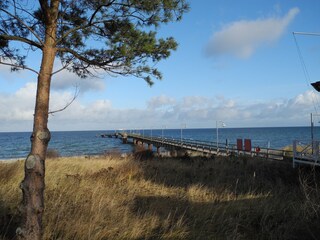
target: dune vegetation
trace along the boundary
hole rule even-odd
[[[151,153],[146,160],[141,155],[123,156],[116,154],[108,154],[104,156],[87,158],[83,157],[64,158],[60,157],[48,159],[46,166],[46,178],[44,228],[44,239],[198,239],[317,239],[320,234],[320,194],[318,169],[302,168],[294,169],[288,163],[243,157],[220,158],[190,157],[174,158],[154,158]],[[15,231],[19,223],[19,203],[22,199],[19,184],[23,177],[23,161],[8,162],[2,161],[0,167],[0,239],[4,240],[13,239]]]

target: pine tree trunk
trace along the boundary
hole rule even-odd
[[[50,132],[47,126],[48,121],[49,101],[51,77],[56,51],[54,44],[55,28],[47,29],[46,39],[42,57],[41,68],[38,76],[37,91],[35,109],[33,131],[31,138],[31,151],[25,162],[25,176],[23,181],[21,182],[20,187],[22,189],[23,195],[21,210],[22,216],[22,227],[17,229],[17,235],[19,239],[37,240],[42,238],[43,230],[42,223],[42,219],[44,208],[45,170],[45,161],[48,144],[50,140]]]

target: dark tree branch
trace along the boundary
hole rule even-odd
[[[58,39],[57,38],[56,45],[57,45],[61,42],[69,35],[79,30],[84,30],[98,24],[103,23],[112,22],[112,20],[108,20],[106,21],[102,21],[91,23],[85,24],[87,25],[78,26],[74,28],[71,29],[65,33]]]
[[[92,21],[93,21],[96,15],[102,8],[107,7],[108,7],[114,4],[115,0],[112,1],[111,0],[108,4],[102,5],[101,5],[98,7],[97,8],[93,13],[90,18],[89,23],[89,25],[92,25]]]
[[[44,44],[41,38],[37,35],[35,31],[33,31],[33,29],[28,26],[24,21],[15,15],[14,15],[2,8],[0,8],[0,11],[3,11],[4,12],[15,19],[30,31],[33,35],[41,44],[42,45]]]
[[[33,72],[38,75],[39,73],[39,72],[31,68],[24,66],[22,66],[14,64],[2,62],[0,60],[0,64],[3,65],[10,66],[15,68],[19,68],[24,70],[28,70],[32,72]]]
[[[54,75],[68,68],[69,64],[70,66],[72,62],[72,60],[69,61],[61,68],[52,73],[51,75]]]
[[[39,0],[39,1],[41,8],[41,9],[45,16],[45,20],[47,24],[48,22],[49,16],[50,18],[49,11],[48,0]]]
[[[114,59],[109,59],[111,60],[101,62],[96,60],[92,60],[87,58],[83,56],[79,53],[69,48],[57,48],[57,52],[66,53],[68,53],[72,55],[78,59],[91,65],[95,65],[99,67],[102,67],[114,61]]]
[[[40,44],[36,42],[29,39],[18,36],[7,35],[5,34],[1,34],[0,36],[0,40],[1,39],[9,41],[11,40],[13,41],[17,41],[25,43],[38,48],[41,49],[44,47]]]
[[[79,90],[77,86],[75,88],[75,92],[73,98],[62,108],[57,110],[51,111],[48,112],[49,115],[52,115],[58,112],[61,112],[68,108],[71,104],[75,101],[79,94]]]

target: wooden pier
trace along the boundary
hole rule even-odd
[[[237,156],[248,156],[257,157],[263,159],[277,160],[279,161],[292,162],[293,166],[303,165],[320,166],[320,141],[315,141],[304,143],[300,141],[293,141],[292,150],[277,149],[258,147],[251,147],[251,139],[237,139],[236,144],[222,143],[213,142],[181,138],[173,138],[143,135],[135,133],[119,132],[109,134],[101,134],[101,137],[113,138],[113,137],[121,139],[125,143],[131,143],[137,145],[141,145],[151,151],[155,150],[160,155],[162,154],[162,150],[172,153],[177,152],[193,155],[194,153],[198,155],[211,156],[217,155],[218,156],[228,156],[232,155]]]
[[[161,154],[161,150],[165,149],[165,150],[173,152],[176,151],[181,151],[187,153],[193,153],[200,154],[206,156],[218,155],[221,156],[239,155],[246,156],[254,156],[267,159],[283,161],[292,161],[293,152],[287,150],[255,147],[251,147],[251,140],[245,139],[243,147],[242,143],[242,139],[240,142],[238,138],[237,144],[219,143],[215,142],[203,141],[191,139],[182,139],[154,136],[146,136],[141,134],[121,132],[121,133],[106,135],[109,137],[120,137],[124,143],[132,143],[136,145],[141,145],[145,147],[150,150],[156,150],[157,154]]]

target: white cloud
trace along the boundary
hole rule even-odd
[[[95,91],[101,91],[105,89],[105,85],[103,79],[98,77],[95,78],[91,77],[86,78],[82,79],[77,76],[77,75],[67,71],[68,70],[65,70],[53,75],[52,80],[52,89],[55,90],[64,90],[77,87],[79,88],[80,92]]]
[[[277,41],[285,31],[288,26],[299,12],[299,8],[292,8],[283,18],[273,17],[264,19],[250,20],[252,21],[243,20],[231,23],[224,26],[222,30],[215,32],[206,47],[206,53],[210,56],[218,56],[227,54],[242,58],[247,58],[251,56],[258,47]]]
[[[188,96],[183,98],[181,104],[180,102],[180,107],[188,109],[199,109],[206,108],[211,106],[213,102],[209,99],[205,97],[199,96]]]
[[[11,70],[10,72],[10,67],[5,65],[0,64],[0,72],[3,80],[7,81],[11,80],[10,81],[14,80],[16,76],[12,76],[17,74],[12,74]]]
[[[80,96],[64,111],[49,116],[49,128],[52,130],[89,130],[129,128],[160,128],[165,125],[169,128],[179,128],[182,122],[187,124],[188,127],[214,127],[216,119],[225,121],[229,127],[287,126],[302,125],[308,125],[309,121],[310,112],[314,112],[314,103],[319,103],[317,94],[312,91],[307,91],[289,99],[277,99],[261,102],[245,102],[240,99],[235,99],[218,96],[213,98],[209,98],[201,96],[187,96],[181,99],[177,99],[163,95],[151,98],[146,108],[138,109],[131,108],[123,109],[118,109],[113,107],[111,101],[106,99],[100,99],[87,103],[83,103]],[[33,118],[36,83],[28,83],[13,94],[8,94],[0,93],[0,131],[31,131]],[[50,110],[56,110],[65,106],[73,97],[73,92],[52,91],[50,102]]]
[[[164,95],[160,95],[162,96],[157,96],[150,99],[147,103],[147,107],[151,109],[156,109],[171,106],[176,103],[175,99]]]
[[[7,94],[3,94],[0,97],[0,121],[6,121],[17,120],[21,121],[32,120],[34,109],[34,101],[36,94],[36,83],[27,83],[25,86],[12,95]]]

